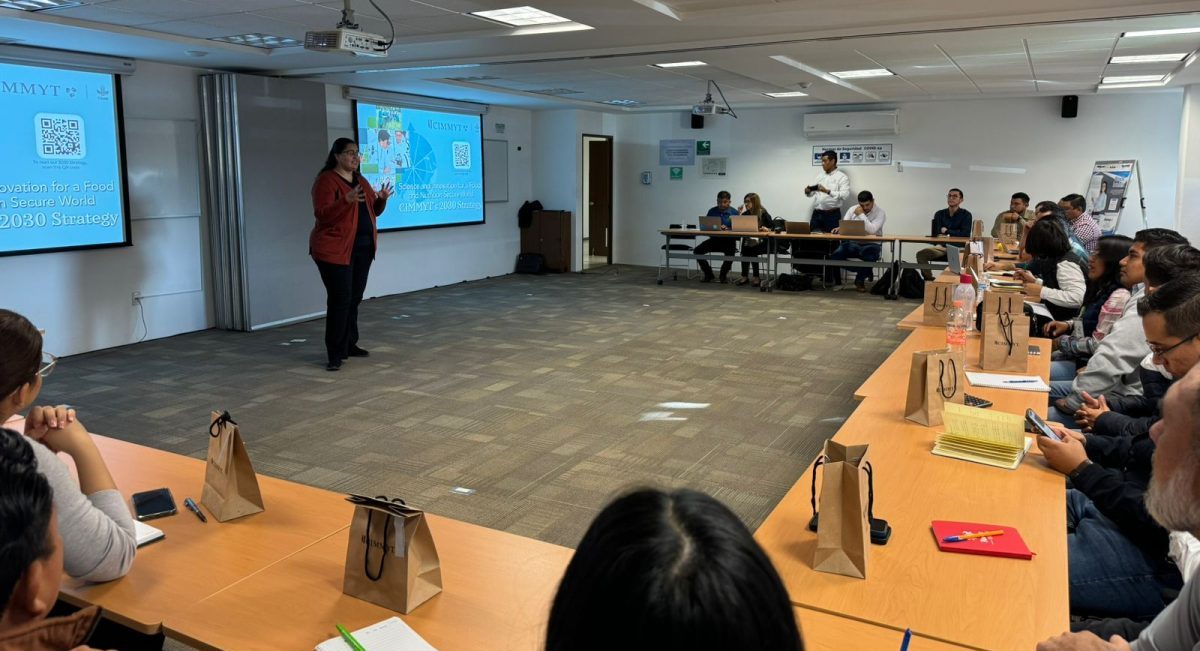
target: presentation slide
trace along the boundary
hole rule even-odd
[[[395,190],[377,224],[380,230],[409,229],[484,223],[484,207],[481,116],[423,110],[356,101],[355,111],[359,145],[362,156],[360,171],[377,191],[385,181],[393,184]]]
[[[115,75],[0,63],[0,125],[0,148],[5,154],[0,160],[0,255],[130,244],[119,126],[119,91]]]

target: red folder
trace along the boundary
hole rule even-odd
[[[1029,560],[1035,555],[1028,548],[1015,528],[1006,526],[978,523],[943,521],[932,521],[932,528],[939,551],[1024,559]],[[978,532],[995,531],[1004,531],[1003,535],[965,540],[960,542],[944,542],[944,538]]]

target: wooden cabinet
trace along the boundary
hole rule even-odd
[[[571,252],[571,235],[572,213],[568,211],[534,211],[530,227],[520,229],[521,253],[539,253],[544,257],[546,270],[553,272],[564,272],[570,270]]]

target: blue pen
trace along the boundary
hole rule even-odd
[[[900,649],[900,651],[907,651],[911,640],[912,634],[911,629],[906,629],[904,635]]]
[[[1021,383],[1036,383],[1040,380],[1008,380],[1003,382],[1006,384]]]

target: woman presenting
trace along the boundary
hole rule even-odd
[[[312,196],[316,222],[310,237],[310,253],[317,265],[327,292],[327,310],[325,340],[328,358],[326,370],[339,371],[343,360],[349,357],[366,357],[370,353],[358,346],[357,309],[362,300],[376,248],[376,218],[385,208],[387,198],[393,194],[391,184],[385,181],[377,194],[358,172],[360,156],[358,143],[348,138],[339,138],[334,142],[324,166],[314,182]]]

